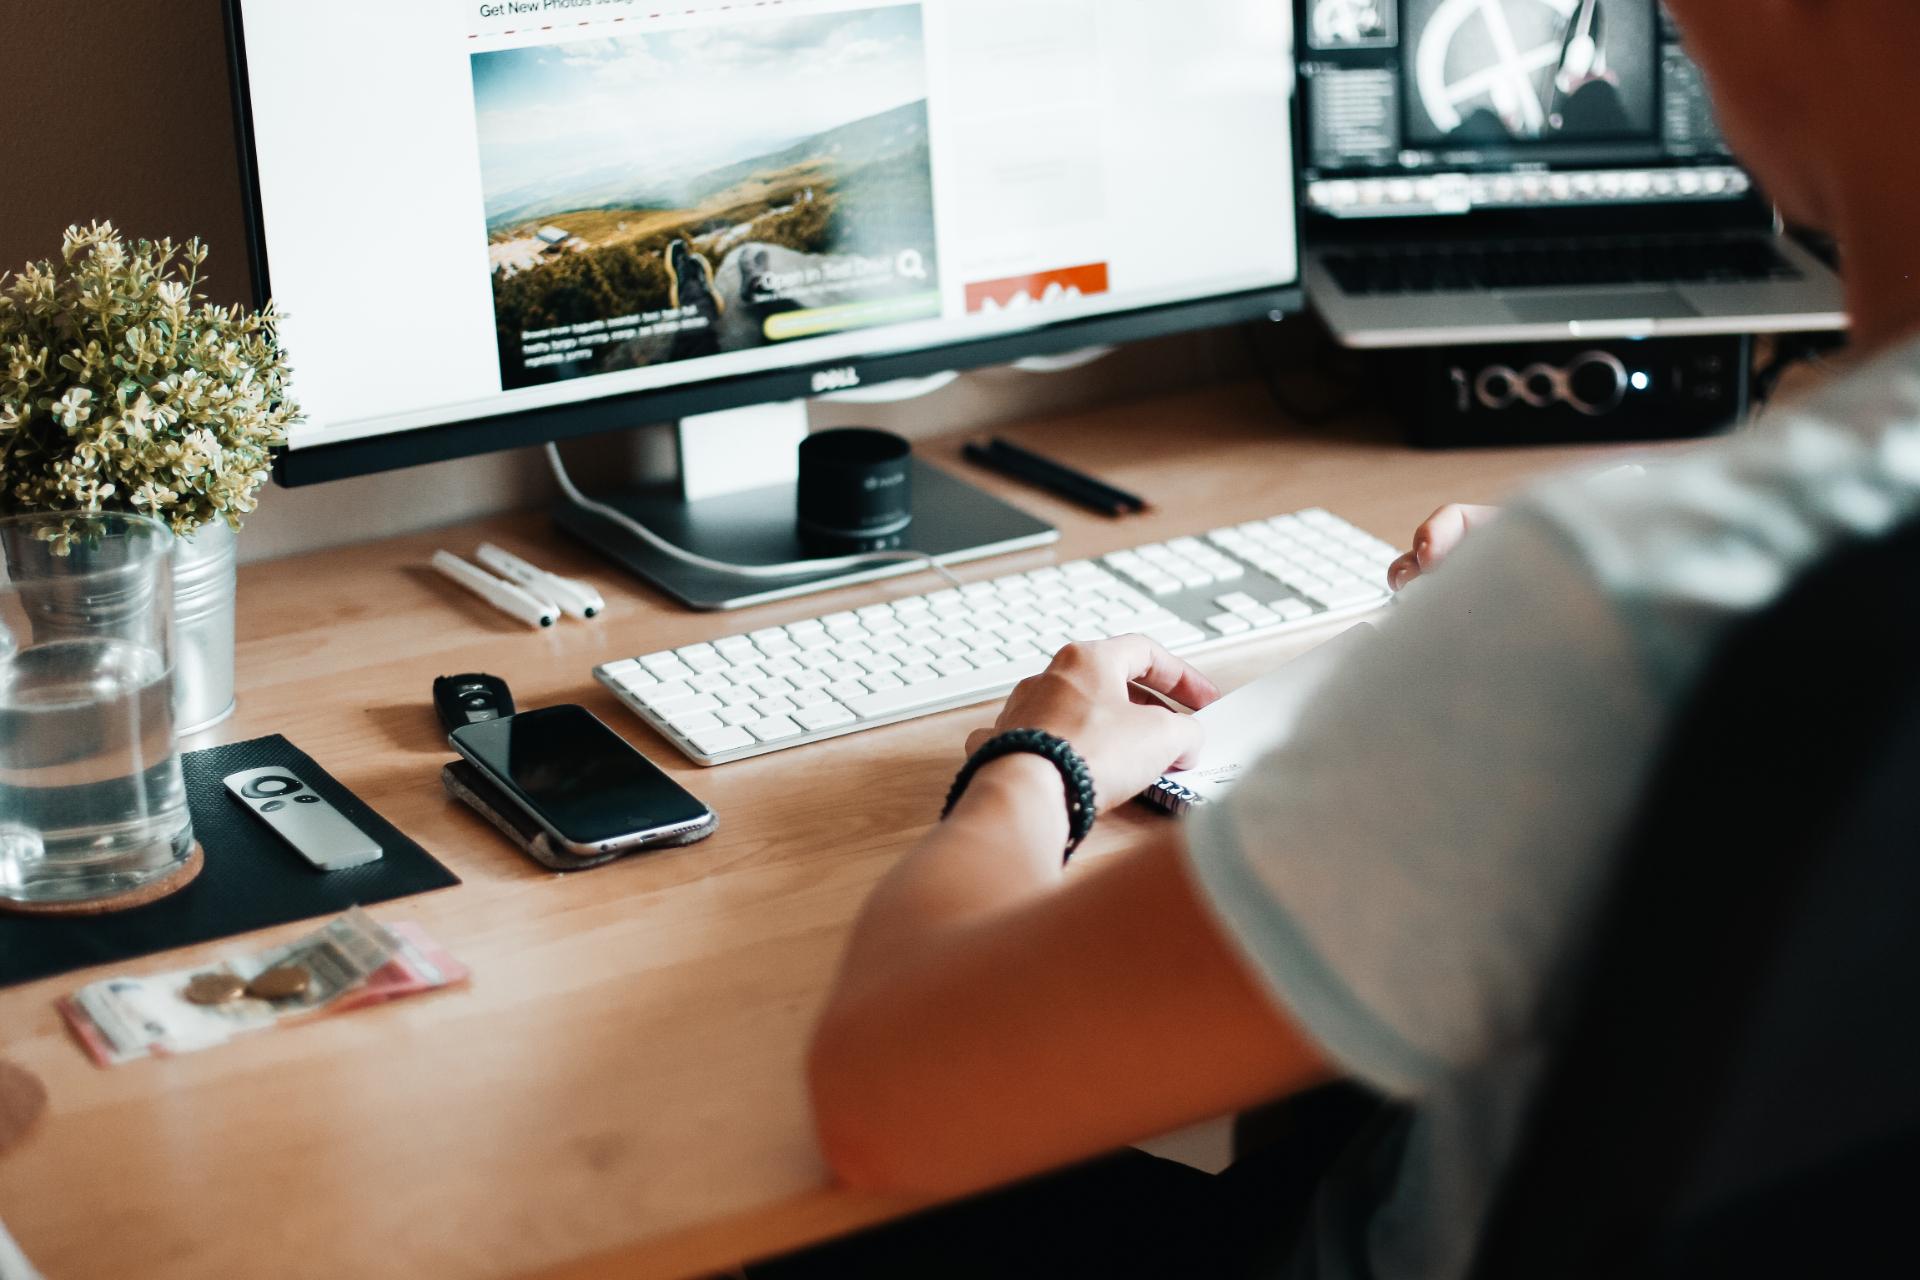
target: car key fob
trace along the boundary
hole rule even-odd
[[[227,789],[277,833],[294,850],[320,871],[335,871],[364,865],[381,859],[383,848],[285,767],[269,766],[236,772],[222,779]]]
[[[439,677],[434,681],[433,698],[439,719],[447,734],[464,725],[509,717],[515,713],[513,698],[505,682],[496,676],[477,673],[464,675]]]

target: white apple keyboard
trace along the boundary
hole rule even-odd
[[[1375,609],[1389,599],[1385,573],[1398,550],[1324,510],[1313,509],[1106,555],[1099,561],[1072,562],[601,665],[595,676],[685,755],[703,765],[717,765],[1005,696],[1021,680],[1042,670],[1065,644],[1139,632],[1186,656]]]

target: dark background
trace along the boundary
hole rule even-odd
[[[250,300],[250,283],[232,119],[222,8],[219,0],[94,0],[86,5],[7,4],[3,16],[7,70],[0,82],[0,252],[0,273],[57,253],[65,226],[105,218],[136,238],[200,236],[210,248],[208,295],[219,302]]]

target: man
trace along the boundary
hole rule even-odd
[[[982,766],[946,820],[882,882],[857,925],[809,1061],[821,1143],[838,1174],[853,1185],[956,1195],[1086,1159],[1143,1137],[1345,1077],[1407,1105],[1359,1139],[1328,1176],[1288,1261],[1297,1276],[1448,1277],[1463,1275],[1552,1033],[1559,977],[1580,961],[1598,896],[1658,744],[1720,637],[1831,548],[1888,531],[1920,506],[1920,100],[1908,87],[1916,19],[1909,0],[1670,0],[1710,81],[1727,135],[1792,218],[1832,229],[1845,250],[1859,368],[1805,404],[1630,484],[1560,480],[1513,506],[1448,554],[1485,511],[1447,510],[1420,529],[1395,585],[1446,567],[1413,589],[1304,715],[1294,739],[1226,802],[1103,864],[1061,873],[1068,821],[1054,764],[1023,751]],[[996,728],[1039,728],[1066,740],[1089,765],[1102,805],[1122,803],[1196,742],[1194,722],[1133,697],[1136,683],[1196,707],[1216,696],[1205,677],[1141,639],[1075,647],[1012,696]],[[1195,1220],[1196,1255],[1221,1218]],[[976,1215],[968,1238],[992,1238],[993,1220]],[[1103,1224],[1117,1233],[1138,1209],[1131,1203]]]

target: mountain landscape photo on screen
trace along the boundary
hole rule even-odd
[[[795,18],[764,19],[476,54],[472,58],[490,269],[503,384],[508,389],[761,347],[792,339],[936,316],[940,307],[921,7],[908,4]]]

